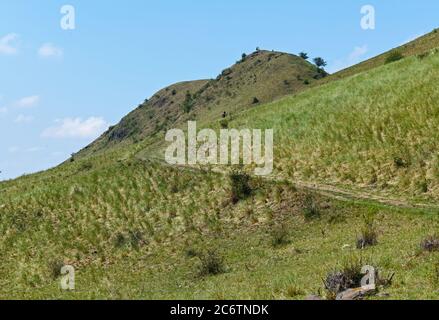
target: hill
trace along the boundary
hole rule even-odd
[[[244,57],[233,66],[222,71],[216,79],[184,82],[172,85],[154,94],[152,98],[144,102],[135,110],[122,119],[120,123],[112,127],[97,140],[78,154],[80,156],[107,149],[121,144],[134,143],[180,125],[190,119],[206,122],[221,118],[224,112],[228,114],[237,112],[272,101],[283,96],[301,91],[312,83],[327,75],[308,62],[294,55],[278,52],[265,51],[261,50]]]
[[[275,128],[275,171],[273,176],[260,179],[241,173],[241,180],[249,192],[235,201],[236,181],[226,172],[216,172],[211,168],[172,167],[148,157],[154,123],[145,122],[148,110],[174,108],[172,124],[178,125],[193,116],[214,128],[218,128],[224,106],[221,102],[205,107],[206,92],[215,93],[213,83],[222,88],[230,81],[250,75],[242,62],[215,80],[182,83],[162,91],[111,130],[88,149],[87,157],[78,157],[53,169],[0,184],[0,298],[96,299],[302,299],[311,293],[334,298],[321,281],[341,272],[359,274],[359,267],[366,264],[375,266],[385,281],[394,272],[393,280],[380,282],[380,295],[370,299],[438,299],[439,209],[434,204],[439,197],[438,151],[439,145],[436,130],[439,124],[438,102],[439,50],[429,49],[418,54],[362,72],[356,75],[305,90],[296,82],[297,87],[277,90],[297,90],[296,94],[265,103],[252,104],[253,91],[248,88],[246,98],[228,97],[242,103],[238,109],[229,109],[229,127]],[[59,290],[60,267],[67,263],[76,269],[76,291],[68,292]],[[198,92],[188,113],[172,105],[185,102],[190,90]],[[404,206],[389,205],[374,200],[373,195],[404,200]],[[268,63],[268,51],[247,58],[254,63],[263,56]],[[298,61],[295,57],[281,55],[277,58]],[[131,126],[129,122],[141,118],[143,123]],[[429,207],[409,207],[420,202]]]

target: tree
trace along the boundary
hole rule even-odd
[[[307,60],[309,58],[308,54],[304,52],[300,52],[299,55],[302,59]]]
[[[322,68],[326,66],[327,66],[327,62],[322,58],[321,57],[317,57],[313,60],[315,64],[318,68]]]
[[[240,61],[245,61],[245,60],[247,56],[246,52],[245,54],[244,52],[242,55],[242,60]]]

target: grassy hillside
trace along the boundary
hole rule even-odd
[[[168,167],[152,162],[143,162],[130,157],[137,151],[128,148],[124,153],[113,153],[71,163],[43,174],[26,177],[1,185],[0,228],[0,298],[103,299],[125,299],[130,298],[153,299],[303,299],[306,295],[316,293],[326,296],[322,280],[327,274],[360,260],[378,267],[384,276],[396,272],[392,286],[380,289],[392,299],[422,298],[438,299],[437,254],[420,251],[420,243],[439,226],[438,215],[431,212],[397,209],[372,203],[342,202],[297,189],[289,183],[250,180],[251,194],[235,204],[230,199],[232,185],[228,177],[212,172]],[[364,227],[366,219],[372,219],[378,235],[378,245],[362,250],[356,249],[357,237]],[[59,290],[59,269],[64,264],[72,264],[76,270],[76,289],[73,293]]]
[[[280,52],[258,51],[243,57],[236,64],[226,69],[214,80],[204,80],[184,82],[170,86],[158,92],[150,99],[141,104],[138,108],[122,119],[120,123],[110,129],[95,142],[80,152],[78,156],[92,154],[100,150],[107,150],[121,144],[128,144],[135,143],[157,134],[161,135],[170,128],[178,127],[191,119],[206,123],[221,118],[224,112],[229,115],[276,99],[302,90],[326,75],[310,63],[296,56]]]
[[[439,120],[437,104],[439,93],[436,84],[439,80],[439,50],[432,50],[429,56],[407,58],[401,61],[386,65],[352,78],[331,83],[278,101],[244,113],[230,123],[230,127],[267,128],[275,128],[275,160],[276,174],[292,181],[303,181],[338,186],[346,190],[363,191],[373,194],[402,197],[409,201],[420,201],[435,202],[439,197],[439,168],[438,157],[439,149],[437,131]]]
[[[316,75],[315,69],[296,57],[278,53],[258,52],[236,65],[231,72],[226,70],[217,80],[182,83],[163,90],[109,131],[80,155],[52,170],[0,183],[0,298],[111,299],[131,298],[154,299],[302,299],[311,293],[331,297],[321,281],[335,272],[368,264],[377,267],[384,278],[394,273],[393,282],[380,285],[380,294],[372,299],[438,299],[439,285],[439,211],[433,207],[438,197],[438,102],[439,50],[429,50],[427,54],[405,58],[347,78],[304,91],[297,74],[291,75],[291,83],[279,69],[272,83],[262,76],[264,71],[290,63],[293,70]],[[203,125],[219,128],[222,111],[228,111],[228,127],[275,128],[275,174],[264,179],[240,176],[248,191],[236,198],[238,187],[229,175],[203,168],[171,167],[147,157],[162,144],[161,135],[167,125],[180,125],[190,118],[199,118]],[[373,200],[338,199],[298,186],[303,184],[340,189],[352,194],[402,199],[408,202],[421,202],[431,205],[431,209],[412,209],[380,204]],[[72,264],[76,270],[76,290],[68,293],[59,289],[59,270],[63,264]],[[166,111],[172,119],[158,131],[152,125],[166,120]],[[182,108],[191,90],[191,108],[187,113]],[[264,104],[278,96],[296,90],[296,94]],[[236,95],[223,93],[229,82]],[[261,102],[254,104],[250,101],[256,93]],[[357,244],[373,239],[365,249]],[[253,67],[261,77],[249,76]],[[209,96],[216,96],[213,103],[206,105]]]

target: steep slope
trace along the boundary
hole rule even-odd
[[[279,52],[257,51],[243,58],[231,67],[226,69],[214,80],[204,80],[185,82],[172,85],[160,91],[128,115],[118,124],[107,131],[96,141],[80,152],[78,156],[90,154],[100,150],[105,150],[121,144],[134,143],[173,127],[178,126],[189,119],[196,119],[204,122],[221,118],[224,112],[230,114],[260,104],[270,102],[280,97],[301,91],[310,84],[327,75],[308,62],[296,56]]]

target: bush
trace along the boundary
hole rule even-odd
[[[93,168],[93,164],[90,162],[85,162],[81,163],[81,164],[79,168],[79,171],[88,171],[92,169]]]
[[[252,192],[252,189],[250,185],[250,177],[247,173],[240,171],[233,171],[229,176],[231,184],[231,199],[234,204],[238,203],[241,200],[243,200],[250,196]]]
[[[189,248],[186,248],[185,252],[185,256],[188,258],[193,258],[198,256],[198,252],[196,248],[192,247],[187,247]]]
[[[307,60],[309,58],[308,54],[304,52],[300,52],[299,55],[302,59]]]
[[[421,249],[425,251],[432,252],[434,252],[439,251],[439,237],[438,235],[428,236],[425,240],[424,239],[421,243]]]
[[[364,276],[361,271],[363,266],[361,259],[350,258],[352,259],[345,261],[341,271],[334,271],[329,273],[324,281],[325,288],[328,292],[329,296],[334,298],[340,293],[349,289],[361,287],[361,281]]]
[[[368,220],[370,221],[366,221],[360,235],[358,236],[357,241],[357,249],[363,249],[369,246],[374,246],[378,244],[377,238],[378,236],[372,220]]]
[[[198,255],[201,263],[200,268],[200,275],[202,276],[213,275],[217,275],[225,272],[225,268],[224,259],[216,249],[210,249],[203,253]]]
[[[410,166],[410,163],[406,160],[400,157],[394,157],[394,164],[396,168],[406,168]]]
[[[186,97],[184,102],[183,103],[183,109],[185,113],[189,113],[192,109],[194,105],[194,98],[193,98],[191,93],[189,91],[186,93]]]
[[[289,232],[286,226],[277,226],[271,231],[271,235],[272,243],[273,247],[279,247],[291,243],[290,239],[289,238]]]
[[[254,97],[252,103],[253,104],[258,104],[260,102],[258,98],[256,97]]]
[[[49,267],[51,274],[52,278],[55,279],[59,278],[61,275],[61,269],[64,265],[64,262],[61,260],[53,260],[49,263]]]
[[[308,195],[305,197],[304,204],[303,212],[305,219],[305,220],[309,221],[320,217],[320,211],[319,206],[315,199],[312,195]]]
[[[229,126],[229,121],[227,119],[223,119],[220,121],[220,125],[222,129],[227,129]]]
[[[398,50],[392,50],[394,51],[390,52],[386,58],[385,63],[386,64],[392,63],[400,60],[404,58],[403,54]]]
[[[418,182],[417,185],[421,192],[423,193],[427,193],[429,190],[429,186],[427,181],[425,180]]]

